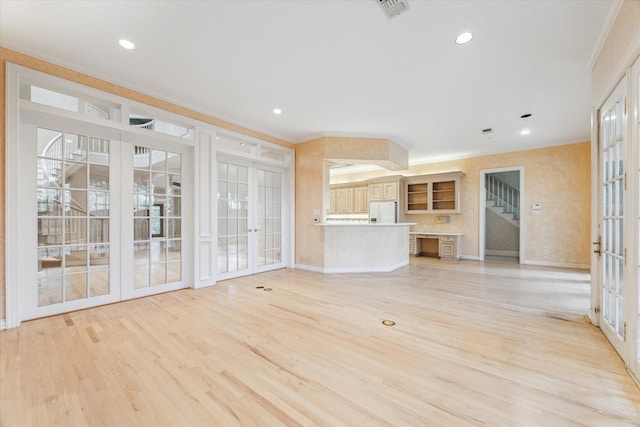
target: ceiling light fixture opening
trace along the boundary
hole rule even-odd
[[[128,40],[124,39],[120,39],[118,42],[119,45],[123,48],[130,51],[133,51],[137,49],[137,46],[132,42]]]
[[[531,130],[527,129],[525,129],[521,131],[520,134],[523,135],[529,135],[531,132]]]
[[[469,32],[465,32],[458,35],[458,36],[455,41],[456,44],[461,45],[468,43],[473,37],[473,33]]]
[[[273,113],[277,115],[281,115],[282,113],[282,109],[278,108],[274,108],[273,111]]]

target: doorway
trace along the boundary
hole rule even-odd
[[[598,177],[600,188],[599,192],[601,200],[599,204],[598,223],[599,235],[594,243],[598,258],[599,269],[597,276],[601,306],[598,320],[602,331],[622,358],[627,361],[626,345],[627,331],[627,302],[625,295],[629,295],[626,282],[626,278],[625,209],[628,209],[625,202],[626,191],[625,187],[626,167],[625,140],[626,116],[623,105],[627,89],[626,79],[623,79],[605,102],[600,109],[598,120],[599,124],[598,153],[599,160]]]
[[[56,117],[53,121],[45,118],[21,122],[17,159],[21,169],[16,191],[19,216],[15,222],[21,234],[15,245],[18,269],[21,273],[18,295],[19,321],[43,317],[187,287],[190,280],[183,267],[183,247],[188,247],[181,234],[183,211],[190,212],[190,178],[183,179],[183,168],[191,161],[190,148],[156,142],[151,137],[143,147],[124,141],[120,133],[97,126],[86,125]]]
[[[217,166],[218,171],[217,190],[217,233],[218,237],[217,278],[221,280],[285,267],[285,255],[283,251],[284,207],[285,175],[282,169],[244,160],[220,157]]]
[[[519,263],[523,263],[524,257],[524,219],[520,212],[524,199],[524,166],[498,169],[482,170],[480,174],[480,241],[479,256],[480,260],[484,260],[486,256],[492,256],[507,257],[517,259]]]

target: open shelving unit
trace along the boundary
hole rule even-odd
[[[407,211],[423,211],[429,209],[429,199],[428,195],[429,183],[419,183],[415,184],[407,184]]]
[[[433,199],[433,205],[432,209],[440,211],[443,210],[456,210],[456,181],[452,180],[452,181],[435,182],[432,184],[433,190],[432,189]]]
[[[410,214],[439,213],[460,213],[460,180],[464,175],[461,171],[407,177],[405,181],[406,198],[405,213]]]

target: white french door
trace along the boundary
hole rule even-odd
[[[184,214],[189,214],[191,178],[183,172],[191,160],[189,146],[157,142],[152,139],[134,143],[123,142],[119,133],[57,117],[40,116],[32,121],[21,122],[17,156],[21,169],[17,187],[19,211],[18,226],[20,233],[16,245],[20,287],[18,291],[20,321],[47,316],[187,287],[191,280],[184,264],[189,252],[189,232],[183,237]]]
[[[113,171],[113,159],[120,155],[120,146],[117,136],[60,120],[45,124],[24,122],[20,125],[20,142],[17,155],[21,170],[20,179],[17,183],[19,212],[18,266],[20,285],[18,292],[21,321],[118,301],[120,294],[118,284],[119,264],[119,248],[114,239],[120,226],[120,218],[113,213],[120,210],[119,197],[115,196],[120,185],[120,176]]]
[[[627,309],[626,252],[625,225],[626,172],[625,135],[626,118],[624,112],[624,101],[627,87],[624,79],[616,88],[601,108],[599,116],[599,168],[601,188],[600,193],[601,201],[599,210],[600,244],[600,284],[601,294],[600,327],[621,357],[626,360]]]
[[[121,161],[122,181],[122,231],[121,250],[123,255],[122,264],[122,299],[129,299],[188,287],[189,280],[186,276],[185,262],[187,251],[188,233],[182,233],[185,228],[184,214],[189,212],[186,194],[191,186],[189,177],[185,172],[185,165],[189,163],[189,147],[172,144],[161,143],[151,138],[142,142],[138,136],[135,143],[123,142]]]
[[[217,165],[217,196],[218,215],[217,224],[218,246],[217,278],[220,280],[284,267],[283,241],[282,234],[283,228],[284,172],[280,169],[245,161],[234,159],[219,158]]]

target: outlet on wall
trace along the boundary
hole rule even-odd
[[[547,257],[549,255],[549,251],[548,248],[544,248],[543,251],[543,256]]]

